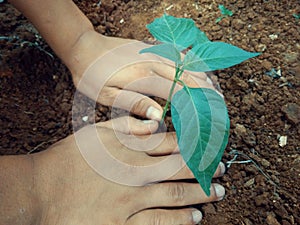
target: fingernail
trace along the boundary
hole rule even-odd
[[[216,90],[216,91],[224,100],[224,95],[220,92]]]
[[[218,200],[222,200],[224,197],[225,193],[225,189],[222,185],[218,184],[214,184],[214,187],[216,195],[218,198]]]
[[[226,173],[226,168],[224,163],[222,162],[219,163],[220,169],[220,171],[221,175],[220,173],[221,176],[224,175],[225,171]]]
[[[146,124],[152,124],[156,121],[152,120],[143,120],[142,122]]]
[[[150,106],[147,111],[146,114],[147,117],[153,120],[155,120],[159,121],[161,118],[161,114],[160,110],[159,110],[156,108],[152,106]]]
[[[213,85],[213,82],[212,81],[208,76],[206,80],[209,84]]]
[[[202,219],[202,213],[200,211],[196,210],[192,212],[192,217],[195,224],[196,222],[196,224],[200,222]]]

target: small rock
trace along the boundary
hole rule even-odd
[[[272,63],[266,60],[265,59],[262,63],[262,65],[264,68],[265,69],[268,71],[270,71],[272,68]]]
[[[260,195],[255,198],[255,205],[258,206],[262,206],[267,205],[268,201],[268,199],[266,195],[266,193],[261,195]]]
[[[274,216],[271,214],[270,213],[267,217],[267,220],[266,221],[268,225],[280,225],[280,224],[275,217],[276,216]]]
[[[248,135],[243,136],[243,141],[250,146],[254,147],[257,143],[256,141],[256,137],[254,133],[250,131],[246,134]]]
[[[243,21],[239,19],[234,19],[232,22],[232,27],[236,29],[237,30],[238,30],[242,29],[245,25],[246,23]]]
[[[209,203],[211,204],[206,204],[205,207],[204,205],[202,209],[205,214],[216,214],[216,210],[214,206],[212,205],[214,204]]]
[[[279,204],[277,205],[276,206],[277,210],[276,208],[275,212],[279,217],[284,218],[288,218],[289,215],[287,211],[283,205]]]
[[[245,8],[245,3],[247,2],[243,1],[238,1],[236,4],[237,7],[240,8]]]
[[[247,218],[244,219],[244,224],[247,225],[253,225],[253,223]]]
[[[294,52],[291,52],[284,54],[284,58],[287,62],[292,64],[293,63],[297,62],[299,55],[299,53]]]
[[[284,114],[285,112],[285,115],[289,121],[295,124],[298,124],[300,121],[300,106],[297,104],[293,103],[289,103],[285,105],[281,108],[281,110]]]
[[[279,146],[282,147],[286,146],[287,144],[287,136],[280,136],[279,139]]]
[[[275,40],[278,39],[278,35],[276,34],[273,34],[269,35],[269,37],[271,40]]]
[[[115,8],[114,4],[110,3],[112,2],[108,0],[103,0],[101,1],[101,5],[104,9],[106,13],[107,12],[108,14],[112,14],[111,13]]]
[[[245,126],[241,124],[236,124],[236,129],[235,127],[234,132],[238,135],[242,135],[247,133],[247,130]]]
[[[218,24],[223,27],[229,27],[231,23],[231,21],[230,17],[226,17],[222,19]]]
[[[282,225],[291,225],[287,220],[283,220],[282,223]]]
[[[271,166],[270,165],[270,162],[268,160],[264,159],[262,159],[261,162],[262,166],[267,167]]]
[[[249,180],[244,184],[245,187],[249,187],[252,186],[255,182],[255,178],[253,178]]]
[[[259,44],[255,46],[255,50],[258,52],[264,52],[267,48],[268,47],[264,44]]]
[[[89,118],[88,116],[83,116],[82,119],[82,121],[87,122]]]
[[[295,169],[295,170],[300,172],[300,156],[299,156],[294,160],[293,160],[292,164],[291,164],[293,169]]]

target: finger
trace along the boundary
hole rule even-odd
[[[126,137],[122,139],[122,144],[128,147],[128,149],[135,150],[139,149],[140,151],[144,151],[149,157],[151,159],[162,157],[161,160],[163,160],[163,156],[169,156],[173,154],[175,158],[176,156],[177,158],[176,154],[179,154],[179,149],[178,149],[176,133],[174,132],[169,132],[165,133],[155,133],[150,135],[146,135],[137,139],[136,136],[130,135],[126,135]],[[174,161],[178,161],[176,160],[174,159]]]
[[[223,98],[223,95],[221,94],[221,90],[218,83],[217,78],[213,73],[209,72],[210,73],[198,72],[188,71],[184,71],[184,72],[180,78],[187,86],[194,88],[209,88],[217,91],[218,95],[219,93]],[[171,67],[170,66],[166,67],[169,69],[166,69],[165,64],[161,64],[155,63],[157,64],[153,64],[152,68],[153,72],[164,78],[166,78],[169,80],[173,80],[174,78],[174,67],[169,68]],[[177,90],[175,92],[179,90],[178,85],[175,90]],[[172,72],[173,69],[173,74]]]
[[[193,88],[209,88],[214,89],[213,83],[211,79],[205,74],[205,76],[198,76],[196,72],[195,74],[197,75],[190,74],[192,73],[188,71],[183,73],[181,78],[179,78],[187,84],[187,83],[190,85],[186,85]]]
[[[126,136],[126,138],[122,140],[122,144],[128,148],[137,151],[143,151],[152,157],[145,158],[145,164],[147,161],[147,165],[152,165],[160,161],[163,161],[168,158],[169,164],[164,170],[173,170],[174,171],[171,176],[166,179],[168,180],[191,179],[195,178],[193,174],[187,166],[182,157],[179,153],[179,149],[177,144],[177,140],[175,132],[169,132],[167,133],[160,133],[152,134],[150,139],[148,135],[141,139],[139,139],[134,136]],[[221,162],[220,162],[213,177],[218,177],[222,176],[225,172],[225,165]],[[156,178],[153,178],[149,180],[149,182],[158,181],[162,181]]]
[[[161,207],[177,207],[191,205],[199,204],[216,201],[222,200],[225,194],[225,188],[219,184],[215,183],[211,185],[210,192],[210,196],[206,195],[198,183],[171,182],[167,182],[165,183],[160,183],[143,187],[140,190],[141,193],[138,193],[143,200],[147,202],[148,208]]]
[[[165,61],[164,59],[162,63],[152,63],[151,68],[156,74],[160,74],[162,76],[167,79],[172,80],[174,79],[175,71],[174,63],[170,63],[166,62]],[[205,73],[201,72],[199,72],[185,71],[184,73],[188,74],[203,80],[205,81],[207,79],[207,75]],[[194,83],[189,83],[187,79],[186,82],[187,85],[191,85]]]
[[[110,80],[107,84],[122,89],[131,90],[153,95],[167,99],[168,91],[171,86],[175,76],[175,70],[174,66],[169,65],[165,63],[153,62],[145,62],[140,64],[132,65],[120,71],[114,76]],[[213,88],[212,84],[207,82],[207,75],[204,73],[194,73],[194,75],[190,72],[185,72],[180,79],[184,82],[187,86],[192,87]],[[182,86],[179,84],[177,88],[178,89]],[[143,84],[139,82],[143,79]]]
[[[161,156],[179,153],[179,149],[177,143],[177,137],[175,132],[169,132],[167,133],[157,133],[152,135],[155,140],[161,140],[159,145],[152,149],[148,151],[147,152],[148,155],[153,156]]]
[[[162,116],[163,111],[161,107],[157,102],[150,98],[142,94],[129,90],[121,90],[117,88],[109,87],[105,87],[107,88],[103,88],[99,97],[99,102],[102,102],[102,104],[118,108],[124,109],[136,115],[153,120],[160,121]]]
[[[161,74],[154,74],[151,76],[145,77],[137,79],[120,87],[119,88],[136,92],[143,93],[148,95],[155,96],[166,99],[168,98],[169,92],[173,84],[173,80],[169,80],[164,78]],[[214,89],[213,85],[204,80],[193,77],[187,74],[183,74],[181,79],[187,86],[192,87],[197,87]],[[175,87],[174,93],[183,88],[181,83],[177,83]]]
[[[135,118],[127,116],[123,117],[121,117],[104,122],[98,123],[97,126],[108,128],[117,131],[121,132],[125,134],[141,135],[145,135],[153,133],[158,129],[158,122],[153,120],[139,120]]]
[[[175,75],[175,68],[161,63],[152,63],[151,67],[149,67],[149,71],[148,75],[138,79],[136,76],[135,80],[130,82],[130,85],[123,86],[122,88],[124,88],[137,91],[141,89],[142,93],[152,94],[156,96],[161,92],[166,93],[160,97],[166,98],[174,79]],[[207,82],[207,76],[200,77],[191,75],[189,72],[185,72],[181,75],[180,80],[184,82],[187,86],[191,87],[195,87],[210,88],[214,89],[212,82]],[[157,87],[158,85],[161,90],[157,93],[152,93]],[[181,89],[182,85],[178,82],[177,90]],[[134,86],[134,84],[137,80],[137,82]],[[140,88],[143,87],[143,89]]]
[[[202,214],[199,210],[190,208],[175,210],[154,209],[144,210],[140,212],[139,212],[131,217],[126,221],[126,225],[139,225],[143,224],[152,225],[163,224],[182,225],[180,224],[189,225],[193,225],[199,223],[202,219]]]
[[[173,176],[168,179],[169,180],[176,180],[191,179],[195,179],[195,178],[192,172],[187,166],[183,166],[181,170]],[[220,162],[213,176],[213,178],[217,178],[223,176],[226,171],[226,168],[223,162]]]

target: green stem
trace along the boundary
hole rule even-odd
[[[171,87],[168,97],[168,98],[164,107],[163,112],[163,113],[160,123],[162,125],[164,121],[164,119],[168,110],[169,106],[170,105],[172,96],[177,82],[178,82],[179,78],[181,75],[183,71],[178,67],[176,67],[176,71],[172,86]]]

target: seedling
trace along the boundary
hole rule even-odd
[[[175,75],[164,110],[161,122],[163,121],[170,104],[172,120],[176,133],[181,154],[186,163],[207,195],[210,195],[210,186],[213,175],[222,157],[223,153],[228,141],[229,131],[229,119],[226,105],[222,97],[218,93],[213,90],[205,88],[191,88],[186,85],[182,79],[182,75],[185,70],[200,72],[212,71],[229,67],[238,64],[245,60],[260,54],[257,53],[250,53],[232,45],[221,42],[211,42],[203,32],[197,28],[193,20],[184,18],[177,18],[164,14],[162,17],[155,19],[152,23],[147,25],[150,32],[161,44],[144,49],[139,53],[153,53],[171,60],[175,63]],[[177,83],[181,84],[184,87],[173,95],[174,90]],[[181,55],[181,51],[190,49],[183,58]]]
[[[296,18],[297,22],[300,18],[300,13],[298,14],[293,14],[293,17]]]
[[[224,18],[228,16],[230,16],[230,18],[233,14],[233,12],[228,9],[223,5],[219,5],[218,7],[221,12],[222,16],[221,16],[216,19],[216,23],[218,23]]]

